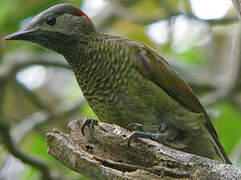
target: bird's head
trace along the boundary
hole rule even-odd
[[[49,49],[51,49],[61,53],[62,48],[66,48],[68,45],[72,45],[75,42],[82,41],[87,41],[92,38],[96,38],[97,34],[96,30],[93,24],[86,14],[85,14],[79,9],[71,5],[67,4],[58,4],[44,11],[39,14],[29,23],[25,29],[7,36],[4,40],[23,40],[28,41],[39,44]]]

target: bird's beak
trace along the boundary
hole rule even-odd
[[[31,40],[38,30],[22,30],[24,31],[19,31],[9,35],[4,38],[4,40],[28,40],[26,41]]]

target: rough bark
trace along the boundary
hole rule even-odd
[[[130,133],[129,131],[118,126],[105,123],[99,123],[94,129],[90,128],[85,128],[86,136],[81,135],[80,127],[83,121],[83,117],[82,119],[70,122],[69,124],[70,134],[66,134],[56,129],[48,133],[47,136],[48,152],[67,167],[75,171],[92,179],[107,180],[116,179],[114,180],[151,179],[205,179],[209,180],[232,179],[241,179],[241,169],[234,166],[186,153],[175,150],[150,140],[146,139],[139,139],[133,142],[131,148],[128,148],[126,139]]]

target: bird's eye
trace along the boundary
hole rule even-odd
[[[56,24],[57,20],[56,17],[52,16],[48,16],[50,17],[47,17],[45,21],[47,24],[52,26]]]

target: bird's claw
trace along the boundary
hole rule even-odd
[[[147,138],[152,140],[157,141],[159,137],[158,136],[158,135],[145,132],[133,131],[135,132],[133,132],[129,135],[127,139],[128,146],[130,149],[131,145],[131,141],[134,139],[141,138]]]
[[[136,135],[136,131],[132,132],[127,138],[127,144],[129,149],[131,147],[131,143],[132,139],[136,139],[135,135],[136,137],[135,133]]]
[[[82,124],[81,127],[81,131],[83,135],[85,135],[84,131],[86,126],[88,126],[90,128],[94,129],[94,126],[97,125],[98,125],[98,121],[95,119],[85,119]]]
[[[142,124],[138,123],[131,123],[127,125],[127,128],[130,129],[135,129],[133,130],[142,132],[144,131],[143,128]]]

